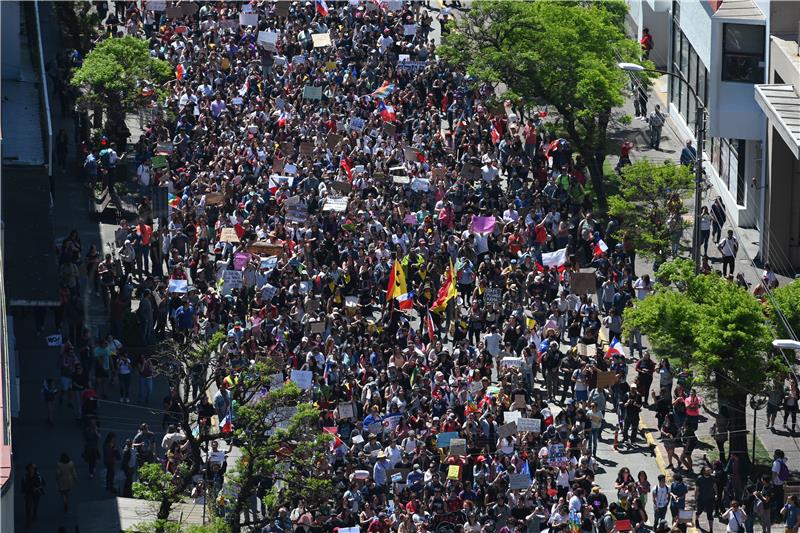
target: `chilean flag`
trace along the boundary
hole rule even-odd
[[[285,110],[281,112],[277,122],[278,127],[282,128],[285,127],[288,117],[288,115]]]
[[[428,332],[428,336],[431,344],[435,343],[435,331],[433,321],[430,310],[426,310],[425,323]]]
[[[250,88],[250,83],[249,79],[247,79],[239,90],[238,93],[242,97],[249,92]]]
[[[493,144],[498,144],[500,141],[501,136],[500,133],[497,128],[496,123],[495,121],[492,121],[491,133],[491,137]]]
[[[594,256],[598,257],[607,252],[608,251],[608,247],[606,243],[601,239],[598,239],[594,247]]]
[[[400,295],[396,297],[400,309],[404,310],[413,308],[413,302],[414,292],[412,291]]]
[[[620,356],[624,357],[623,346],[618,339],[614,337],[611,342],[605,356],[608,360],[616,354],[620,355]]]
[[[231,433],[232,431],[232,424],[231,413],[230,409],[229,409],[220,428],[222,433]]]
[[[392,105],[386,105],[383,101],[379,101],[379,106],[380,112],[382,117],[385,122],[394,122],[397,118],[395,112]]]
[[[328,10],[327,4],[325,0],[315,0],[315,4],[316,10],[322,17],[327,17],[329,13]]]

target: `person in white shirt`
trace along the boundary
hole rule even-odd
[[[485,182],[490,183],[499,175],[499,171],[495,164],[495,160],[489,160],[487,164],[481,167],[482,178]]]
[[[650,274],[645,274],[634,282],[632,286],[635,289],[637,298],[640,300],[644,299],[652,292],[653,288],[649,275]]]
[[[519,218],[519,214],[515,208],[515,204],[511,203],[507,206],[509,207],[503,213],[503,221],[506,223],[515,223]]]
[[[742,508],[740,508],[738,501],[732,499],[730,508],[723,513],[722,518],[728,520],[726,531],[729,533],[740,533],[744,531],[744,523],[747,519],[747,515]]]
[[[723,276],[727,276],[728,267],[730,269],[730,275],[734,275],[735,264],[735,260],[738,250],[738,242],[732,230],[728,230],[727,237],[717,244],[718,248],[722,254],[723,272]]]
[[[150,196],[151,174],[151,162],[149,158],[143,161],[138,167],[136,173],[140,188],[140,196]]]

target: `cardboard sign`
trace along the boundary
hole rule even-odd
[[[224,202],[224,194],[217,192],[214,192],[205,194],[205,202],[207,206],[211,206],[222,205]]]
[[[327,136],[326,141],[327,147],[332,150],[336,148],[342,140],[343,136],[336,134],[331,133]]]
[[[309,100],[321,100],[322,96],[322,87],[305,86],[303,92],[303,98]]]
[[[331,187],[342,195],[345,196],[349,195],[353,188],[351,183],[340,181],[335,181],[331,183]]]
[[[531,484],[531,479],[529,475],[525,473],[519,474],[509,474],[509,488],[512,490],[525,490],[529,488]]]
[[[168,285],[168,293],[180,294],[184,294],[188,292],[188,280],[170,279]]]
[[[594,294],[596,290],[597,279],[595,273],[572,273],[570,279],[570,288],[572,293],[580,295],[589,294]]]
[[[537,418],[526,418],[520,417],[516,422],[518,431],[522,432],[541,433],[541,420]]]
[[[467,452],[467,448],[466,439],[456,438],[450,439],[449,451],[450,455],[465,455]]]
[[[487,288],[484,293],[484,302],[487,304],[498,304],[502,302],[503,291],[502,288]]]
[[[509,422],[511,423],[506,423],[498,427],[497,432],[499,438],[504,438],[513,435],[517,433],[517,428],[515,422]]]
[[[59,347],[63,345],[62,335],[58,334],[53,335],[47,336],[46,340],[47,342],[47,346],[52,347]]]
[[[524,394],[515,394],[514,397],[513,408],[516,409],[524,409],[526,406],[526,399]]]
[[[318,48],[331,46],[332,44],[329,32],[313,34],[312,35],[313,48]]]
[[[338,403],[338,415],[340,419],[350,419],[354,418],[354,408],[353,404],[349,402],[345,403]]]
[[[272,243],[264,241],[257,241],[247,245],[247,250],[252,253],[256,254],[273,255],[279,255],[283,250],[283,245],[278,243]]]
[[[414,36],[416,33],[417,29],[415,24],[405,24],[407,25],[403,25],[404,31],[404,36]]]
[[[313,322],[309,322],[309,326],[311,333],[322,333],[326,330],[326,326],[324,321],[311,321]]]
[[[258,27],[258,23],[259,19],[258,14],[253,13],[249,14],[245,13],[239,13],[239,25],[244,27],[250,26],[255,28]]]
[[[236,243],[240,242],[239,238],[234,228],[223,228],[221,231],[220,241],[230,243]]]
[[[461,170],[461,175],[468,179],[472,180],[476,180],[481,178],[482,174],[480,168],[474,165],[470,164],[464,164]]]
[[[505,423],[512,423],[512,422],[516,423],[521,417],[522,412],[516,411],[505,411],[503,414],[503,419]]]
[[[309,371],[297,370],[293,369],[291,373],[291,381],[295,383],[298,387],[304,390],[308,390],[312,388],[313,372]]]
[[[597,377],[596,388],[604,388],[612,386],[617,383],[617,378],[616,374],[612,371],[597,371]]]
[[[283,174],[286,163],[286,159],[279,159],[277,158],[273,160],[272,169],[272,173],[277,174]]]

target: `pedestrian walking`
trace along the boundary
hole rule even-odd
[[[46,484],[44,479],[39,472],[36,464],[30,463],[26,465],[25,472],[22,482],[22,490],[25,506],[25,528],[30,528],[37,518],[39,502],[41,497],[44,493]]]
[[[731,277],[734,273],[735,267],[735,261],[739,246],[738,241],[734,235],[732,230],[728,230],[726,238],[718,242],[717,246],[722,255],[723,276],[727,276],[729,269]]]
[[[712,223],[712,219],[707,206],[702,206],[699,222],[700,222],[700,233],[701,243],[703,247],[703,256],[708,257],[708,246],[710,238]]]
[[[726,221],[727,216],[724,205],[721,198],[717,197],[711,207],[712,221],[712,234],[711,236],[714,243],[718,242],[721,238],[721,231]]]
[[[659,474],[657,479],[658,481],[656,486],[652,491],[654,510],[653,524],[655,526],[659,524],[661,520],[665,519],[670,503],[670,489],[666,484],[666,476],[663,474]]]
[[[122,497],[132,497],[132,484],[135,478],[138,466],[138,457],[137,450],[133,445],[132,439],[126,439],[123,450],[121,461],[121,469],[125,477],[121,494]]]
[[[666,119],[660,110],[660,105],[657,104],[654,109],[647,116],[647,122],[649,123],[650,143],[650,147],[657,150],[660,150],[660,144],[662,129]]]
[[[70,494],[77,480],[77,474],[74,462],[70,458],[67,454],[62,452],[56,467],[56,484],[62,499],[64,513],[69,512],[69,500]]]
[[[126,352],[120,352],[117,357],[116,370],[118,376],[120,388],[120,403],[130,403],[130,391],[132,375],[132,364]]]
[[[796,428],[796,424],[798,409],[798,400],[800,396],[797,383],[792,379],[789,384],[789,387],[784,396],[783,407],[784,412],[783,417],[783,428],[788,429],[787,423],[789,418],[791,418],[791,433],[794,434]]]
[[[112,493],[116,493],[117,491],[114,484],[117,467],[121,457],[116,441],[116,436],[113,432],[109,432],[106,437],[103,446],[103,462],[106,469],[106,490]]]
[[[42,385],[42,396],[46,407],[47,417],[47,423],[50,427],[54,427],[54,412],[55,402],[59,392],[55,380],[51,378],[46,378]]]
[[[90,479],[94,478],[96,467],[100,454],[98,447],[100,436],[100,434],[94,418],[87,418],[84,433],[84,450],[82,456],[89,468],[89,477]]]

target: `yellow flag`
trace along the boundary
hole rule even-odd
[[[403,295],[407,293],[407,287],[404,270],[400,263],[396,259],[390,277],[390,283],[387,289],[387,301]]]

